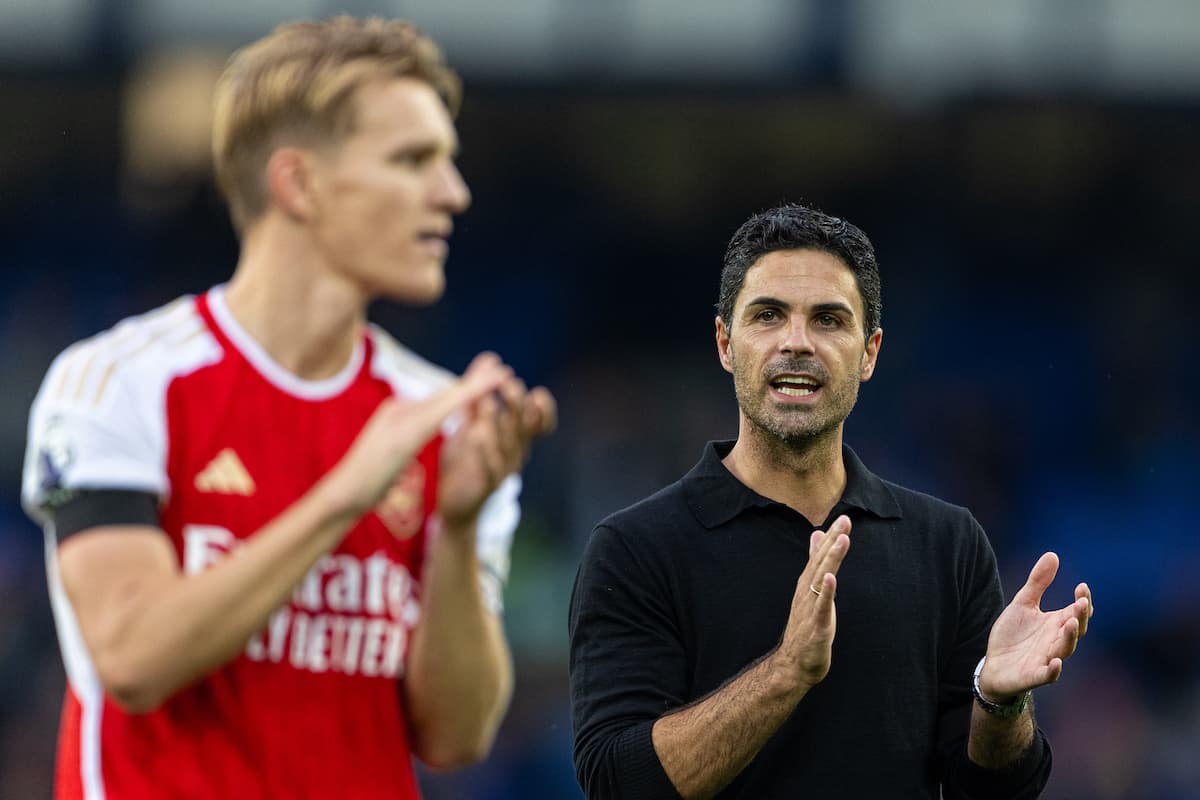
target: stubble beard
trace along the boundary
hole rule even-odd
[[[781,448],[797,453],[806,453],[827,440],[838,431],[856,403],[860,381],[857,374],[851,374],[845,383],[837,388],[828,383],[822,384],[821,393],[827,393],[815,408],[791,407],[774,402],[769,395],[769,384],[765,376],[751,373],[751,367],[741,368],[731,349],[730,357],[734,370],[735,396],[742,414],[752,427],[761,433],[760,443],[771,449]]]

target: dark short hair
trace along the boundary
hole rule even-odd
[[[853,224],[810,207],[798,204],[787,204],[755,214],[740,226],[731,238],[725,256],[716,311],[727,326],[731,325],[734,305],[749,269],[764,255],[779,250],[811,249],[825,252],[842,260],[854,275],[864,309],[864,336],[869,337],[880,325],[882,308],[879,271],[873,246],[864,232]]]

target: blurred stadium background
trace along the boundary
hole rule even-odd
[[[801,198],[858,222],[875,240],[883,271],[885,345],[880,368],[847,426],[847,439],[880,474],[971,507],[992,535],[1011,594],[1039,551],[1056,548],[1064,565],[1049,602],[1064,604],[1076,580],[1091,582],[1100,614],[1061,684],[1038,693],[1038,712],[1057,756],[1048,798],[1196,798],[1200,793],[1200,547],[1192,502],[1200,485],[1196,316],[1200,149],[1200,5],[1190,0],[1017,0],[1013,2],[906,0],[511,0],[504,4],[447,0],[0,0],[0,751],[0,799],[48,797],[63,676],[45,594],[40,535],[19,510],[18,487],[28,405],[52,356],[67,344],[131,314],[227,278],[237,246],[208,176],[208,91],[226,54],[285,19],[345,13],[408,16],[434,35],[466,80],[461,166],[476,198],[453,238],[447,299],[431,310],[378,306],[374,317],[432,359],[459,370],[479,348],[493,348],[560,398],[563,429],[534,453],[506,615],[517,662],[517,698],[489,762],[455,776],[426,776],[428,798],[575,798],[566,692],[566,605],[578,555],[594,521],[678,476],[696,460],[704,441],[737,431],[731,385],[714,358],[711,323],[724,241],[751,211]]]

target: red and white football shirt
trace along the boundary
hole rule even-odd
[[[33,405],[22,497],[31,516],[44,524],[51,598],[68,678],[56,776],[58,798],[417,798],[401,687],[409,637],[420,616],[422,562],[436,493],[439,434],[401,475],[382,503],[354,526],[336,549],[322,558],[237,658],[147,714],[127,715],[104,694],[57,574],[52,512],[56,499],[86,489],[123,489],[150,492],[160,499],[161,523],[188,574],[208,568],[293,503],[340,459],[378,404],[389,395],[420,400],[445,385],[452,376],[406,350],[378,328],[369,327],[343,372],[325,381],[304,381],[281,369],[232,318],[219,286],[201,297],[186,297],[70,347],[55,360]],[[508,478],[484,506],[478,537],[487,601],[499,611],[500,582],[507,574],[509,545],[518,520],[519,477]]]

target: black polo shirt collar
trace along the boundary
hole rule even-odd
[[[690,508],[704,528],[712,529],[733,519],[750,508],[782,505],[760,495],[739,481],[723,464],[722,460],[732,449],[735,441],[711,441],[706,444],[701,460],[682,478],[682,486]],[[902,518],[901,509],[889,487],[879,478],[869,471],[849,446],[843,445],[843,456],[847,477],[846,489],[834,509],[833,517],[849,509],[859,509],[880,518]]]

